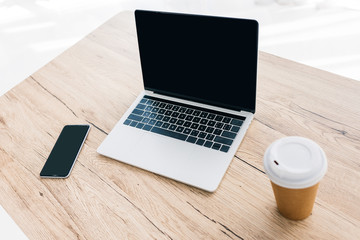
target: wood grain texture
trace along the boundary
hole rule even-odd
[[[360,83],[355,81],[261,52],[259,58],[257,107],[255,117],[220,186],[215,193],[209,193],[105,157],[96,153],[96,149],[143,88],[133,13],[120,13],[0,98],[0,203],[30,239],[353,239],[360,234],[360,188],[358,183],[360,179]],[[303,136],[314,140],[323,148],[328,158],[329,169],[321,183],[312,216],[302,221],[291,221],[282,217],[277,210],[270,183],[263,169],[262,158],[267,146],[278,138],[293,135]],[[87,124],[93,126],[71,175],[68,179],[39,179],[39,173],[63,126],[67,124]]]

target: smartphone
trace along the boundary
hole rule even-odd
[[[40,173],[40,177],[45,178],[66,178],[69,176],[72,169],[90,129],[90,125],[66,125],[61,132],[43,168]]]

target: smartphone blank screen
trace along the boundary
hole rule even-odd
[[[58,178],[64,178],[68,177],[71,171],[77,157],[85,140],[89,130],[90,126],[88,125],[66,125],[63,129],[58,138],[40,174],[41,177]]]

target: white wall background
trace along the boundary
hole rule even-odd
[[[260,36],[259,49],[280,56],[355,79],[360,80],[360,1],[354,0],[228,0],[221,1],[217,0],[129,0],[0,0],[0,95],[1,95],[44,65],[66,49],[74,44],[107,20],[122,10],[147,9],[228,16],[257,19],[260,24]]]

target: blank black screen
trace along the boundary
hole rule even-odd
[[[73,165],[75,160],[89,129],[89,125],[68,125],[64,127],[51,152],[39,176],[58,177],[67,177]]]
[[[237,110],[245,110],[255,112],[258,45],[258,23],[253,20],[217,17],[136,10],[135,12],[140,58],[145,89],[164,94]]]

